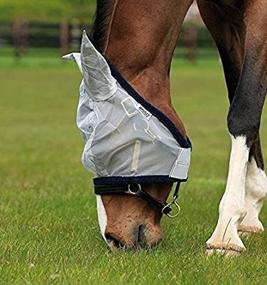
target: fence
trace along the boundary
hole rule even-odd
[[[18,58],[22,57],[26,52],[30,55],[30,51],[36,48],[40,49],[43,51],[51,49],[60,51],[63,54],[71,50],[78,50],[81,37],[81,30],[86,29],[89,33],[91,29],[90,25],[74,23],[50,23],[28,22],[17,21],[12,23],[8,22],[4,22],[0,23],[0,57],[9,56],[14,56]],[[194,60],[200,57],[211,57],[218,56],[212,39],[205,27],[200,26],[184,25],[177,46],[175,53],[176,56],[185,57],[190,60]],[[40,52],[40,56],[45,53]]]

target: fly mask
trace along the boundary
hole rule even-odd
[[[81,47],[81,53],[72,53],[63,58],[75,60],[84,76],[80,86],[80,95],[77,114],[77,124],[85,140],[85,145],[82,157],[84,167],[95,174],[94,182],[95,193],[100,195],[111,194],[129,194],[141,197],[151,205],[160,209],[163,213],[168,214],[171,210],[170,206],[155,199],[150,195],[142,190],[141,185],[145,183],[170,183],[177,182],[177,186],[182,181],[187,181],[191,152],[191,144],[189,138],[184,138],[171,120],[158,109],[144,99],[134,89],[112,65],[97,51],[84,31]]]

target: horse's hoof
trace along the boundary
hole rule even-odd
[[[248,237],[252,235],[253,234],[260,234],[264,232],[264,228],[262,227],[252,226],[246,225],[242,225],[242,223],[239,227],[238,231],[239,231],[240,236],[244,237]]]
[[[234,250],[218,249],[206,249],[206,255],[209,256],[220,255],[218,256],[231,257],[238,256],[242,253],[240,252],[234,251]]]
[[[216,255],[220,255],[225,257],[229,257],[238,256],[244,251],[245,251],[245,248],[236,245],[230,244],[226,245],[219,246],[219,245],[214,246],[210,245],[207,245],[206,252],[207,256]]]

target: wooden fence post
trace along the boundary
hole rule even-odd
[[[62,56],[68,53],[69,51],[69,27],[68,23],[64,22],[61,22],[60,27],[60,40],[61,54]]]
[[[28,24],[26,21],[16,20],[13,23],[13,38],[15,50],[15,59],[18,60],[19,60],[26,51],[28,44]]]
[[[193,27],[188,27],[185,29],[184,40],[186,51],[186,57],[189,61],[194,62],[196,61],[197,57],[198,39],[198,33],[197,28]]]

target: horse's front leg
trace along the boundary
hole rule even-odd
[[[247,222],[254,224],[256,223],[255,217],[258,213],[260,209],[260,205],[253,205],[257,200],[254,194],[256,189],[257,194],[261,191],[254,182],[250,182],[252,177],[259,179],[259,173],[252,174],[255,169],[251,161],[248,168],[249,153],[252,146],[257,138],[260,124],[261,115],[267,87],[264,67],[258,61],[262,54],[257,54],[257,50],[254,49],[246,54],[239,83],[236,90],[235,95],[231,104],[228,116],[228,126],[232,142],[232,146],[227,183],[226,190],[220,203],[219,216],[218,222],[215,230],[211,237],[207,242],[207,248],[209,253],[215,250],[221,250],[228,253],[239,252],[243,251],[245,248],[238,234],[238,228],[242,228],[241,222],[247,216]],[[261,228],[259,222],[256,226]],[[243,226],[246,225],[244,220]],[[254,219],[253,221],[248,219]]]
[[[260,176],[264,177],[263,171],[258,169],[260,165],[257,155],[262,153],[259,148],[258,135],[262,110],[267,89],[266,67],[267,61],[267,32],[266,28],[267,22],[265,15],[266,5],[263,0],[258,0],[244,6],[240,11],[238,6],[234,9],[223,2],[218,3],[203,0],[199,0],[200,10],[205,21],[216,41],[222,57],[229,94],[230,106],[228,117],[228,126],[232,142],[232,146],[226,190],[220,204],[218,223],[213,234],[207,242],[208,253],[219,251],[230,253],[240,252],[245,248],[238,234],[238,228],[243,229],[249,225],[255,225],[259,214],[261,198],[265,195],[257,195],[261,192],[255,182],[264,181]],[[258,154],[253,150],[256,146],[259,150]],[[253,156],[257,164],[257,169],[253,163]],[[225,15],[224,21],[219,20]],[[252,194],[257,189],[257,194]]]
[[[248,165],[246,180],[246,191],[245,204],[246,214],[244,218],[239,227],[239,230],[243,233],[258,233],[264,231],[264,227],[259,219],[259,216],[263,203],[267,196],[267,179],[266,175],[264,171],[264,165],[259,135],[256,140],[252,146],[250,153],[250,157]]]
[[[224,251],[226,250],[231,253],[239,252],[245,249],[243,243],[239,237],[237,229],[240,223],[245,216],[246,213],[245,208],[245,186],[247,166],[249,155],[249,148],[246,143],[247,139],[246,136],[235,136],[231,134],[232,147],[231,152],[228,177],[227,181],[226,190],[220,203],[219,212],[219,217],[217,225],[211,237],[207,242],[207,247],[208,253],[213,253],[215,249],[220,251]]]

